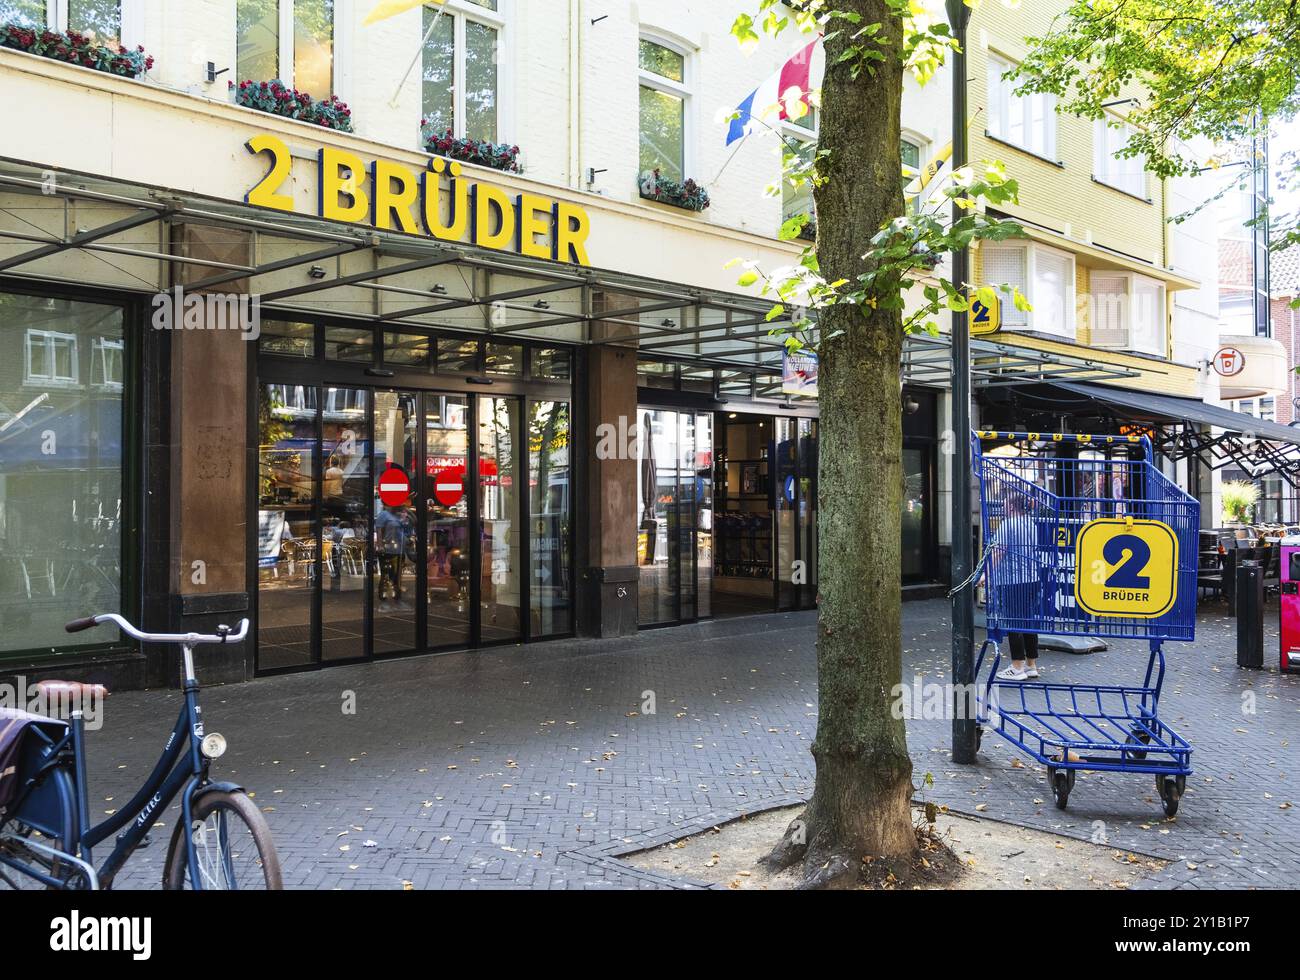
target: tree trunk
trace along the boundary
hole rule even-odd
[[[844,304],[820,310],[819,599],[817,647],[819,719],[813,748],[817,775],[811,802],[766,861],[777,868],[803,860],[805,885],[816,887],[850,886],[858,880],[864,857],[910,864],[917,849],[910,808],[912,770],[903,721],[892,716],[893,687],[901,681],[900,513],[902,496],[900,362],[903,324],[898,310]],[[841,19],[829,26],[840,34],[826,41],[827,70],[822,90],[819,150],[830,152],[817,166],[827,181],[815,190],[818,259],[826,281],[848,280],[850,290],[868,266],[862,256],[879,227],[903,213],[900,142],[902,24],[884,0],[837,0],[836,8],[861,14],[861,26],[879,23],[885,59],[853,78],[848,64],[835,63],[847,45],[872,42],[852,40],[857,27]]]

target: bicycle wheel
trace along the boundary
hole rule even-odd
[[[282,889],[280,864],[265,818],[245,793],[214,791],[202,795],[193,808],[191,832],[195,843],[197,874],[203,890],[278,890]],[[183,825],[178,823],[173,833],[163,874],[163,888],[169,890],[181,890],[194,887],[187,859]]]

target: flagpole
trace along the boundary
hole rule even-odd
[[[393,109],[398,108],[398,98],[417,62],[421,57],[425,47],[443,15],[445,8],[440,5],[429,27],[423,35],[420,45],[410,63],[391,99],[388,104]]]

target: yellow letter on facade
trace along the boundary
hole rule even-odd
[[[393,215],[400,230],[409,234],[418,234],[418,228],[411,209],[416,203],[419,189],[413,173],[408,169],[393,162],[376,160],[371,168],[374,209],[371,222],[378,228],[388,230],[394,227]]]
[[[365,165],[359,157],[341,150],[325,147],[319,151],[319,213],[322,218],[352,223],[365,221],[369,215],[369,200],[362,188],[363,176],[366,172]],[[349,198],[347,205],[340,202],[341,197]]]
[[[460,179],[462,169],[459,162],[451,162],[449,168],[446,160],[435,157],[430,164],[430,170],[422,174],[423,220],[425,228],[429,235],[444,241],[462,241],[468,229],[470,221],[469,188],[467,181]],[[449,172],[450,198],[446,223],[441,218],[441,174]]]
[[[517,210],[519,226],[519,238],[518,249],[522,255],[545,259],[551,258],[552,248],[544,242],[538,242],[538,236],[545,236],[551,214],[552,202],[548,199],[534,194],[522,193],[517,197]]]
[[[590,232],[589,218],[584,208],[576,204],[565,202],[556,202],[553,213],[554,231],[554,242],[552,258],[557,261],[574,263],[584,266],[591,265],[585,245]]]
[[[471,191],[473,207],[472,237],[475,244],[497,250],[510,250],[513,244],[517,225],[514,204],[504,190],[491,184],[476,183]],[[493,215],[494,210],[499,214],[499,224],[494,232],[493,227],[496,222]]]

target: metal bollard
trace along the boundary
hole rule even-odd
[[[1259,669],[1263,667],[1263,646],[1264,569],[1260,561],[1246,560],[1237,564],[1235,598],[1237,621],[1237,667]]]

